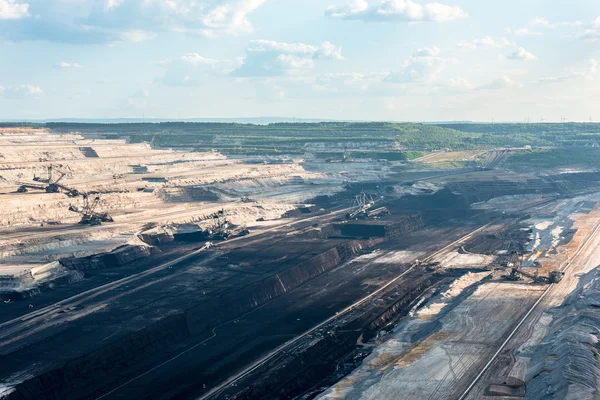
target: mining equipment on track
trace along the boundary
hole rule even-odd
[[[16,192],[19,193],[25,193],[29,192],[30,189],[43,191],[47,188],[46,187],[45,185],[38,185],[34,184],[26,183],[20,185]]]
[[[83,207],[76,207],[72,205],[69,206],[69,211],[76,212],[82,215],[82,219],[78,222],[83,225],[100,225],[104,222],[114,222],[113,218],[106,212],[97,212],[96,210],[100,202],[100,198],[101,197],[97,196],[91,200],[90,199],[88,194],[83,194]]]
[[[380,207],[375,209],[371,209],[376,205],[376,200],[372,196],[368,195],[362,190],[361,193],[354,198],[352,202],[353,210],[346,214],[346,220],[360,219],[377,218],[385,215],[389,215],[389,210],[385,207]]]
[[[226,240],[231,237],[245,236],[245,235],[249,234],[249,230],[245,227],[232,227],[231,223],[228,220],[225,215],[225,211],[222,209],[213,214],[213,225],[206,230],[207,239],[212,240]]]
[[[37,182],[40,184],[30,183],[22,184],[17,190],[18,193],[26,193],[31,189],[44,191],[48,193],[60,193],[62,189],[69,197],[76,197],[80,195],[80,192],[76,189],[68,187],[61,183],[60,183],[64,177],[68,175],[68,172],[64,170],[59,166],[49,165],[47,168],[47,177],[42,177],[34,176],[33,181]]]
[[[506,264],[507,267],[511,268],[511,271],[507,278],[512,281],[519,281],[528,278],[532,280],[536,283],[552,284],[560,282],[564,276],[564,272],[557,270],[553,271],[547,276],[541,276],[536,273],[534,274],[530,273],[526,271],[522,270],[522,260],[523,256],[514,250]]]

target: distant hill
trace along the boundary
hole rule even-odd
[[[208,123],[230,123],[249,124],[266,125],[276,123],[308,123],[331,122],[359,122],[357,121],[340,121],[328,119],[312,119],[298,118],[276,117],[249,117],[245,118],[194,118],[190,119],[148,118],[107,118],[101,119],[79,118],[60,118],[29,120],[3,120],[3,122],[10,123],[28,122],[31,123],[55,123],[59,122],[70,123],[112,124],[141,123],[185,122]]]

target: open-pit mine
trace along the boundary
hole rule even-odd
[[[540,154],[565,151],[561,143],[511,143],[514,129],[534,129],[536,125],[474,125],[361,124],[343,123],[247,125],[227,124],[4,124],[0,129],[0,398],[7,400],[89,399],[352,399],[598,399],[600,374],[600,174],[594,165],[540,165]],[[589,123],[581,140],[590,140],[590,129],[600,132],[597,125]],[[443,135],[465,141],[438,142]]]

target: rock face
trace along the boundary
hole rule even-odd
[[[59,262],[69,269],[82,271],[115,267],[119,267],[150,256],[158,251],[156,247],[141,245],[125,245],[107,253],[103,253],[86,257],[79,257],[63,259]]]
[[[377,238],[390,238],[401,235],[405,233],[414,231],[425,226],[426,222],[426,217],[419,213],[415,213],[399,217],[392,222],[387,222],[379,223],[371,221],[363,221],[349,222],[342,224],[338,224],[334,227],[338,229],[342,236],[360,238],[364,237]]]
[[[187,310],[186,315],[190,332],[194,334],[199,334],[206,330],[210,325],[250,311],[264,304],[270,300],[293,290],[313,278],[326,272],[357,255],[362,251],[372,249],[377,242],[370,240],[363,241],[351,241],[339,244],[286,270],[249,285],[237,291],[227,293],[220,297],[213,300],[213,304],[203,304]]]
[[[95,398],[101,395],[102,389],[97,386],[97,374],[101,374],[105,382],[116,384],[123,378],[119,373],[129,368],[139,368],[145,358],[156,356],[156,352],[172,343],[182,341],[189,337],[185,322],[184,316],[180,314],[162,320],[141,330],[124,336],[92,352],[73,360],[60,368],[52,370],[23,382],[10,392],[0,397],[4,400],[48,399],[83,398]]]
[[[600,394],[597,386],[600,379],[600,271],[594,270],[582,279],[579,287],[566,301],[564,305],[556,310],[556,314],[546,337],[535,349],[526,377],[527,388],[526,393],[526,399],[531,400],[564,399],[597,399]]]

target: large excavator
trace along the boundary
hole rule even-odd
[[[377,202],[372,196],[368,195],[362,190],[361,193],[354,198],[352,204],[354,209],[346,214],[346,220],[374,218],[379,217],[385,215],[389,215],[389,210],[385,207],[380,207],[376,209],[371,209]]]
[[[41,185],[29,183],[23,183],[25,184],[21,184],[17,190],[17,193],[25,193],[29,192],[30,189],[43,191],[46,189],[46,185]]]
[[[97,196],[91,200],[90,199],[88,194],[83,194],[83,207],[76,207],[72,205],[69,206],[69,210],[78,213],[82,215],[82,217],[79,224],[86,225],[100,225],[104,222],[114,222],[113,218],[106,212],[97,212],[96,209],[98,206],[101,198]]]
[[[33,181],[41,183],[45,185],[33,184],[28,183],[26,184],[22,184],[17,190],[17,192],[22,193],[28,192],[30,189],[39,190],[43,190],[48,193],[58,193],[62,190],[70,197],[76,197],[80,195],[80,192],[76,189],[70,188],[60,183],[63,178],[67,176],[67,172],[54,165],[49,165],[47,168],[47,177],[42,177],[34,176]]]
[[[514,281],[519,281],[528,278],[532,280],[537,283],[552,284],[560,282],[564,276],[564,272],[557,270],[553,271],[547,276],[541,276],[536,273],[535,274],[529,273],[526,271],[522,270],[522,255],[517,252],[518,251],[513,251],[509,259],[506,263],[507,267],[511,268],[511,272],[507,279]]]

